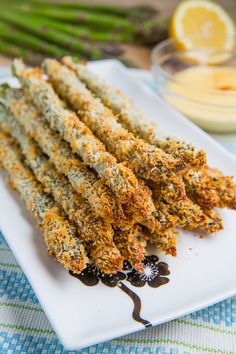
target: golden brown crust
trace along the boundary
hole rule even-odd
[[[105,107],[99,99],[94,97],[90,91],[86,88],[84,84],[80,82],[73,71],[63,66],[57,60],[47,59],[44,63],[44,67],[51,83],[60,96],[64,98],[78,113],[80,118],[106,146],[108,150],[117,157],[118,161],[126,161],[129,167],[134,171],[137,176],[157,182],[163,182],[167,184],[173,184],[173,189],[172,198],[174,199],[180,193],[182,198],[185,194],[184,187],[182,181],[173,171],[180,168],[178,161],[173,158],[160,149],[152,145],[148,144],[144,141],[135,137],[132,133],[128,132],[119,122],[111,110]]]
[[[204,210],[205,222],[200,225],[199,226],[196,230],[200,235],[205,236],[209,235],[210,234],[218,232],[223,229],[223,225],[222,218],[219,213],[218,213],[213,209],[209,210]]]
[[[140,271],[142,271],[143,267],[142,261],[144,260],[145,254],[145,247],[146,243],[143,237],[141,226],[135,225],[129,230],[123,232],[118,230],[115,232],[114,239],[116,245],[119,250],[126,260],[127,260],[132,264],[134,268]]]
[[[44,233],[44,239],[49,255],[51,255],[67,269],[72,271],[77,274],[81,272],[85,267],[84,260],[79,256],[79,252],[84,252],[84,247],[75,236],[76,235],[76,231],[74,227],[60,215],[57,208],[53,208],[45,212],[44,217],[43,231]]]
[[[225,176],[222,172],[217,169],[207,166],[202,169],[203,176],[204,175],[208,178],[213,189],[216,193],[218,197],[217,207],[221,208],[225,208],[226,207],[232,209],[236,209],[236,184],[231,176]]]
[[[27,162],[38,181],[43,185],[45,192],[52,194],[55,200],[62,208],[74,225],[76,225],[80,234],[80,238],[89,250],[95,264],[105,273],[115,273],[122,268],[123,258],[113,242],[113,230],[109,220],[104,219],[96,215],[88,202],[80,195],[75,192],[67,179],[56,170],[53,165],[35,142],[27,136],[24,130],[17,121],[9,115],[5,115],[5,126],[11,133],[20,145]],[[3,111],[0,117],[0,127],[3,120]]]
[[[202,208],[211,209],[219,205],[219,196],[213,187],[211,179],[204,172],[204,168],[198,171],[192,170],[186,170],[181,173],[183,180],[184,180],[187,194],[194,202],[202,207]]]
[[[106,217],[112,221],[116,220],[117,224],[124,215],[121,208],[108,187],[105,186],[101,180],[97,178],[87,166],[72,153],[67,143],[62,140],[56,133],[52,132],[43,119],[34,108],[21,93],[17,92],[17,96],[8,92],[6,98],[7,102],[6,104],[13,117],[22,124],[29,135],[36,140],[42,149],[50,158],[58,170],[65,174],[69,179],[74,189],[86,198],[99,216]]]
[[[175,257],[177,256],[177,250],[176,245],[178,233],[177,231],[171,231],[162,236],[161,234],[161,238],[158,234],[156,238],[157,239],[153,239],[153,243],[157,248],[158,251],[162,251],[166,254]]]
[[[122,269],[124,259],[129,261],[137,270],[142,271],[147,244],[155,245],[157,249],[171,255],[176,256],[176,242],[179,228],[196,232],[203,236],[219,231],[223,228],[221,216],[213,209],[217,207],[236,207],[236,186],[232,178],[205,165],[205,153],[194,148],[174,138],[160,138],[149,128],[131,133],[118,122],[124,118],[104,106],[78,79],[75,74],[55,61],[47,60],[45,64],[51,80],[60,94],[79,110],[83,124],[74,112],[68,110],[66,104],[60,100],[50,84],[43,79],[41,70],[35,69],[26,70],[19,61],[15,63],[16,72],[24,87],[20,90],[13,90],[4,86],[1,91],[3,105],[0,109],[0,127],[7,130],[20,145],[21,150],[6,134],[0,132],[0,158],[8,172],[10,184],[20,193],[37,222],[45,234],[45,240],[50,254],[68,269],[80,273],[88,261],[87,254],[103,273],[113,274]],[[159,148],[149,144],[149,135],[158,140]],[[136,137],[144,131],[148,142]],[[127,122],[134,124],[135,129],[140,127],[135,120]],[[128,113],[132,112],[132,107],[127,102]],[[30,167],[34,174],[26,168],[25,161]],[[21,162],[23,152],[25,162]],[[101,99],[105,102],[109,96]],[[91,133],[89,128],[95,133],[96,137]],[[177,164],[180,157],[181,166]],[[64,212],[68,217],[70,221],[65,218]],[[8,145],[4,141],[12,141]]]
[[[60,134],[71,146],[74,151],[80,155],[85,163],[94,168],[107,186],[112,189],[113,193],[117,196],[118,200],[121,204],[127,203],[131,203],[135,204],[139,197],[140,191],[138,181],[130,169],[117,163],[116,158],[106,151],[104,146],[91,132],[86,125],[79,120],[76,114],[64,108],[62,103],[50,85],[40,76],[40,72],[31,69],[25,70],[21,62],[15,60],[14,67],[15,71],[25,90],[32,99],[37,107],[44,115],[48,121],[52,129],[56,129]],[[145,211],[151,214],[153,212],[148,210],[152,200],[143,194],[143,204],[139,204],[141,212]]]
[[[22,163],[20,151],[14,145],[11,140],[7,135],[0,132],[0,158],[11,182],[11,184],[20,195],[25,202],[28,210],[31,212],[37,223],[42,229],[44,233],[44,239],[49,253],[53,255],[65,268],[70,269],[79,274],[86,266],[88,259],[84,247],[75,232],[74,228],[63,216],[53,200],[43,192],[43,188],[37,181],[29,169]]]
[[[176,138],[168,136],[159,131],[159,129],[146,121],[143,115],[133,104],[130,100],[123,95],[120,91],[115,89],[109,85],[100,77],[87,69],[85,65],[78,63],[74,63],[73,58],[69,57],[66,57],[61,60],[68,68],[74,70],[80,80],[85,83],[88,88],[98,97],[101,99],[106,106],[113,110],[123,125],[136,136],[140,137],[149,143],[161,149],[175,158],[182,164],[187,167],[193,167],[198,169],[206,163],[206,153],[202,150],[198,151],[195,147]]]

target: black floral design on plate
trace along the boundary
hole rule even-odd
[[[126,275],[122,272],[117,272],[117,274],[115,274],[107,275],[101,272],[100,271],[94,264],[90,264],[79,274],[74,274],[74,273],[70,271],[70,274],[74,276],[79,279],[82,283],[88,286],[92,286],[97,285],[100,281],[105,285],[110,287],[114,287],[117,286],[118,282],[126,279]]]
[[[133,286],[139,287],[143,287],[146,283],[147,284],[151,287],[156,288],[161,286],[169,282],[169,280],[166,276],[165,278],[164,275],[169,275],[170,273],[168,269],[168,265],[167,264],[163,262],[159,262],[159,258],[158,257],[154,255],[149,255],[151,256],[146,256],[143,262],[144,268],[143,272],[139,272],[137,271],[133,268],[131,268],[131,271],[127,273],[127,277],[126,280],[130,282]]]
[[[134,308],[132,314],[133,319],[141,323],[146,327],[152,326],[150,322],[140,317],[141,307],[141,301],[139,297],[135,292],[125,285],[123,281],[127,281],[131,284],[136,287],[142,287],[146,284],[153,288],[159,287],[169,282],[169,280],[166,276],[170,274],[167,264],[163,262],[159,262],[159,258],[154,255],[150,255],[145,257],[143,264],[144,268],[143,272],[139,272],[133,268],[129,262],[125,261],[124,264],[123,271],[120,271],[115,274],[107,275],[101,272],[94,264],[90,264],[79,274],[74,274],[71,270],[70,273],[71,275],[79,279],[84,285],[89,286],[93,286],[97,285],[101,281],[105,285],[113,288],[117,286],[129,296],[132,300],[134,304]]]

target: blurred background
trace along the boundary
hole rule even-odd
[[[0,64],[9,64],[9,57],[20,56],[31,65],[39,62],[46,56],[60,57],[66,54],[71,54],[85,60],[107,58],[117,58],[121,60],[127,65],[146,69],[150,67],[150,53],[153,46],[161,40],[168,36],[169,21],[175,7],[181,1],[173,0],[164,0],[160,1],[154,0],[92,0],[88,1],[64,0],[0,0]],[[229,14],[236,20],[236,0],[220,0],[216,2],[224,7]]]

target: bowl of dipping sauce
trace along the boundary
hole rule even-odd
[[[152,52],[152,72],[158,93],[162,97],[175,108],[205,130],[212,132],[223,133],[236,131],[236,49],[228,51],[224,50],[202,48],[191,50],[181,49],[174,39],[168,39],[155,46]]]

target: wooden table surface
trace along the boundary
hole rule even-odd
[[[170,17],[175,7],[180,1],[176,0],[124,0],[87,0],[90,2],[104,2],[112,4],[112,3],[126,6],[139,5],[146,5],[148,4],[156,8],[160,11],[160,16],[164,18]],[[123,46],[125,50],[125,54],[124,57],[132,61],[136,66],[147,70],[150,66],[150,48],[148,48],[143,46],[131,45],[126,44],[121,46]],[[216,2],[225,8],[231,15],[236,22],[236,0],[217,0]],[[0,55],[0,64],[10,64],[11,60],[4,56]]]

